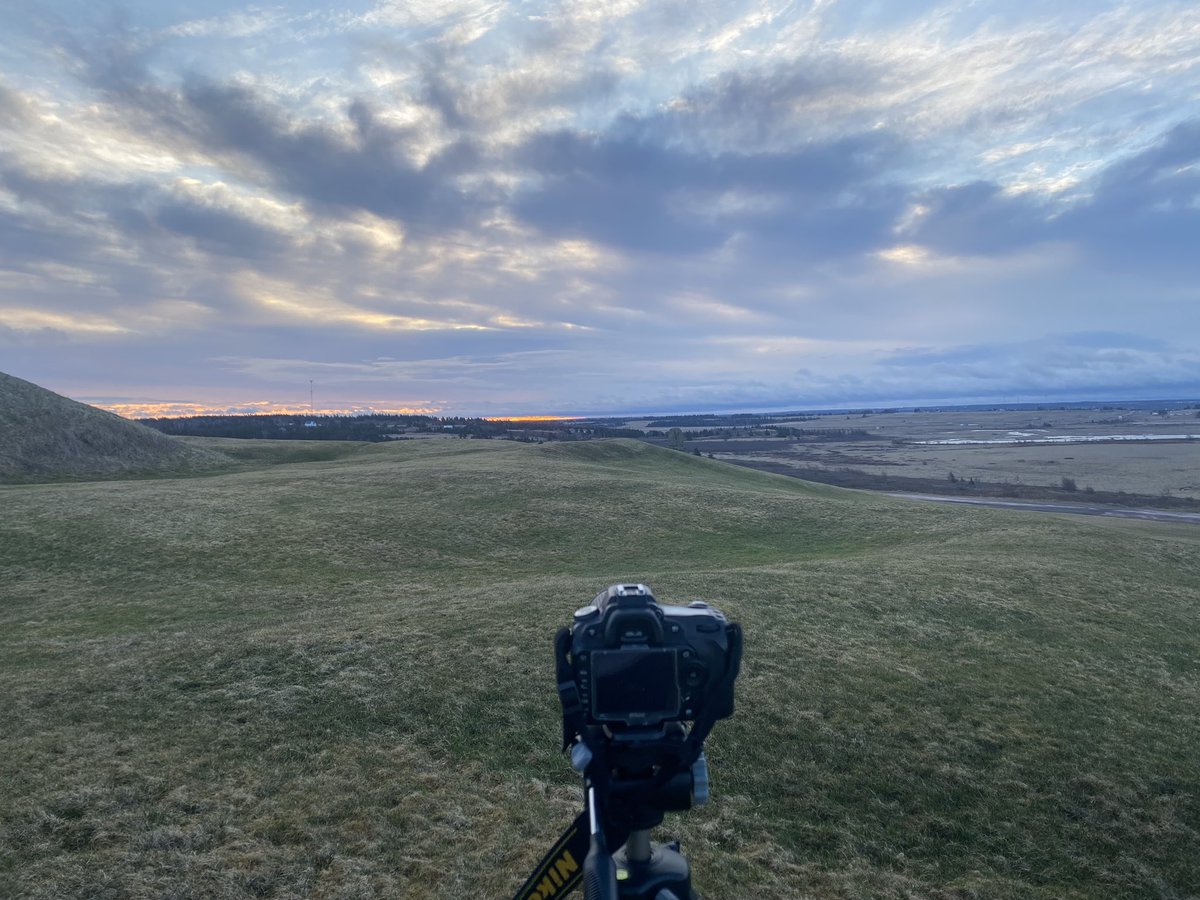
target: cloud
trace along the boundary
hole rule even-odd
[[[153,215],[153,223],[168,231],[190,238],[210,253],[237,258],[261,260],[281,252],[290,245],[277,233],[253,220],[242,217],[231,211],[208,205],[173,199],[157,208]]]
[[[128,333],[129,328],[115,321],[103,317],[58,313],[35,309],[9,308],[0,308],[0,327],[15,331],[47,331],[67,335],[83,335],[94,334],[107,335]]]
[[[815,47],[794,59],[768,62],[757,67],[724,69],[672,99],[651,121],[659,136],[713,149],[757,153],[789,149],[807,137],[831,144],[847,133],[867,131],[878,121],[863,113],[862,107],[880,94],[887,71],[883,63]],[[838,128],[828,130],[830,114],[841,120]]]
[[[916,199],[921,211],[919,220],[906,234],[916,242],[947,254],[992,255],[1010,252],[1018,248],[1052,239],[1056,234],[1051,227],[1051,221],[1057,210],[1038,198],[1023,194],[1008,194],[997,184],[984,181],[926,191]]]
[[[1096,263],[1109,267],[1155,268],[1161,271],[1163,266],[1194,276],[1200,273],[1200,256],[1196,252],[1196,235],[1200,233],[1200,117],[1179,123],[1144,151],[1115,162],[1099,176],[1091,199],[1068,211],[1056,225],[1063,233],[1077,237],[1092,249]]]
[[[208,151],[219,154],[232,154],[260,168],[267,179],[283,191],[319,208],[364,210],[383,217],[413,219],[424,225],[460,225],[469,211],[487,209],[486,191],[463,192],[455,183],[455,177],[471,169],[477,151],[467,142],[452,143],[418,166],[410,156],[410,132],[380,122],[366,102],[354,101],[348,105],[340,127],[296,123],[245,87],[194,82],[184,87],[180,97],[187,130]]]
[[[891,396],[914,396],[919,379],[936,386],[941,397],[1079,396],[1152,399],[1164,396],[1188,396],[1200,389],[1200,351],[1138,336],[1107,333],[1079,333],[1049,336],[1022,342],[968,345],[934,351],[897,353],[882,360],[877,370],[881,384],[889,384]]]
[[[431,133],[428,122],[400,126],[362,96],[342,96],[336,115],[314,118],[296,114],[285,106],[286,95],[273,99],[263,87],[232,80],[218,81],[194,72],[184,73],[177,84],[161,83],[150,72],[154,48],[138,37],[120,32],[94,44],[66,46],[80,78],[105,96],[113,115],[131,132],[146,135],[174,153],[181,168],[193,159],[246,183],[261,184],[330,214],[359,210],[440,230],[471,223],[495,204],[487,185],[477,177],[469,191],[457,182],[463,174],[480,175],[479,148],[469,139]],[[433,111],[457,126],[453,98],[432,73],[420,95],[408,98],[406,104]]]
[[[184,377],[229,390],[243,383],[285,392],[312,367],[357,399],[377,389],[450,407],[521,401],[527,411],[820,402],[996,392],[1163,389],[1188,382],[1190,333],[1200,331],[1195,235],[1200,232],[1200,113],[1195,98],[1200,12],[1180,4],[1070,4],[1049,15],[1017,4],[875,6],[744,1],[708,5],[570,2],[544,7],[458,0],[450,4],[381,3],[365,12],[259,10],[227,16],[196,7],[79,18],[29,12],[14,16],[0,99],[0,305],[11,323],[0,331],[6,361],[85,382],[105,369],[181,388]],[[78,360],[43,351],[68,339],[90,351]],[[215,359],[288,360],[275,366],[214,364]]]
[[[21,95],[0,82],[0,118],[11,124],[27,124],[30,117],[28,106]]]
[[[262,36],[290,20],[278,9],[254,9],[250,11],[233,13],[228,15],[183,21],[164,30],[165,35],[188,38],[199,38],[218,37],[236,39],[242,39]]]
[[[785,245],[795,254],[809,256],[859,251],[878,242],[900,209],[901,193],[890,186],[876,186],[878,175],[898,153],[895,143],[882,134],[857,135],[784,153],[707,155],[654,142],[640,135],[642,123],[626,122],[616,134],[602,137],[565,131],[536,136],[517,152],[517,159],[533,176],[513,202],[516,214],[546,232],[574,234],[631,251],[691,253],[711,249],[742,232]]]
[[[137,318],[122,331],[138,332],[147,321],[138,312],[168,299],[189,300],[193,289],[206,286],[205,302],[221,304],[222,294],[212,292],[214,274],[207,261],[214,259],[269,268],[273,259],[281,263],[295,247],[291,236],[264,220],[220,203],[219,191],[208,190],[206,197],[191,194],[179,184],[98,182],[86,177],[54,179],[11,168],[0,169],[0,189],[17,200],[12,210],[0,208],[0,267],[27,275],[23,298],[69,314],[73,308],[90,315],[101,308],[108,316]],[[155,315],[156,332],[165,320]]]
[[[1119,339],[1104,347],[1083,347],[1060,343],[1056,337],[1023,342],[965,345],[923,352],[840,354],[841,364],[835,367],[818,366],[795,369],[786,376],[729,377],[721,370],[707,380],[695,373],[690,379],[677,381],[671,388],[638,393],[618,381],[587,410],[592,412],[691,411],[730,409],[796,409],[830,407],[1024,401],[1036,399],[1151,399],[1200,396],[1200,352],[1183,347],[1139,348],[1136,336],[1129,342]]]
[[[1200,258],[1190,250],[1200,229],[1200,119],[1192,119],[1174,126],[1144,150],[1115,160],[1082,185],[1082,196],[1065,203],[1026,193],[1010,193],[997,183],[980,182],[935,189],[918,197],[920,214],[905,232],[914,242],[948,254],[1001,254],[1047,241],[1068,242],[1083,250],[1092,264],[1140,271],[1164,265],[1193,272],[1200,268]]]

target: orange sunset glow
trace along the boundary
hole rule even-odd
[[[502,416],[484,417],[485,421],[494,422],[531,423],[545,422],[580,421],[585,417],[575,416],[558,416],[536,415],[528,415],[526,416]]]
[[[436,407],[407,407],[355,406],[343,408],[318,408],[314,410],[308,406],[264,401],[248,401],[219,405],[213,404],[178,402],[116,403],[92,403],[97,407],[130,419],[219,415],[302,415],[335,416],[403,415],[437,415],[442,411]]]

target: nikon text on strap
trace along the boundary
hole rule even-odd
[[[583,863],[588,853],[590,840],[588,813],[585,808],[537,865],[531,875],[514,896],[514,900],[546,900],[565,896],[579,884],[583,876]]]

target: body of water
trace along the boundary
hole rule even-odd
[[[921,445],[992,445],[1015,444],[1058,444],[1116,442],[1183,441],[1200,440],[1200,434],[1134,434],[1034,436],[1021,433],[1000,438],[982,439],[945,439],[914,441],[910,443]]]

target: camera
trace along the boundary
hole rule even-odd
[[[617,898],[624,900],[695,900],[689,865],[676,842],[654,844],[649,831],[662,823],[665,812],[685,810],[708,801],[709,783],[704,743],[716,721],[734,713],[734,686],[742,659],[743,633],[739,624],[729,622],[721,611],[700,600],[681,606],[659,604],[646,584],[614,584],[575,612],[572,626],[558,628],[554,642],[557,689],[562,706],[562,750],[570,751],[572,767],[584,777],[586,807],[517,892],[516,900],[563,895],[583,880],[586,899]]]
[[[570,633],[570,663],[585,721],[612,730],[657,728],[671,722],[715,721],[733,714],[733,683],[740,665],[741,647],[740,632],[719,609],[697,600],[685,606],[660,605],[645,584],[616,584],[597,595],[591,604],[576,610]]]

